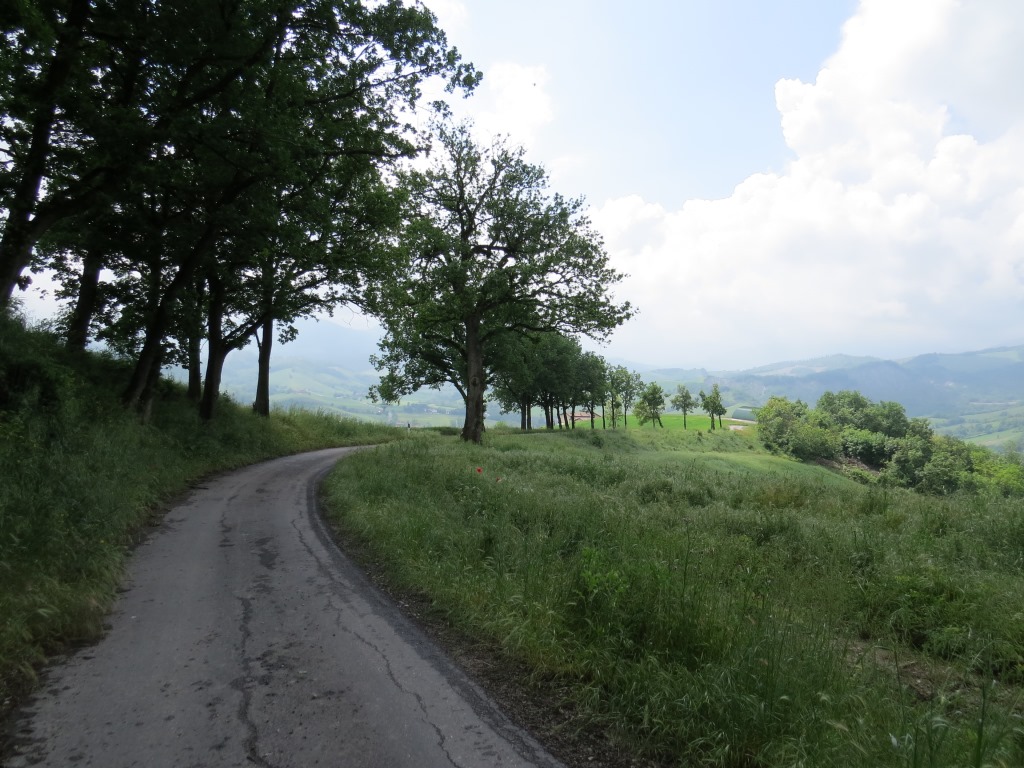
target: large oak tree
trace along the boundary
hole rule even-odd
[[[526,161],[523,150],[500,139],[485,147],[477,143],[468,124],[440,124],[430,168],[406,172],[402,180],[410,196],[409,221],[402,238],[402,257],[389,278],[378,282],[371,292],[371,307],[387,331],[377,363],[385,372],[377,394],[390,401],[421,387],[447,381],[456,385],[466,401],[463,440],[481,443],[491,345],[503,335],[557,332],[603,338],[634,312],[628,302],[617,303],[608,292],[623,276],[611,268],[601,240],[585,215],[583,199],[569,199],[550,191],[545,169]]]

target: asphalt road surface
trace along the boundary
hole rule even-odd
[[[133,555],[124,591],[110,619],[110,630],[101,642],[77,652],[44,673],[41,687],[14,718],[15,746],[6,766],[188,767],[247,766],[399,767],[559,766],[530,736],[516,727],[360,574],[332,542],[316,512],[316,483],[349,449],[335,449],[274,460],[208,481],[167,513],[164,522]]]

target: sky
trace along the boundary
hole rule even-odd
[[[455,113],[473,120],[480,139],[503,133],[549,171],[553,190],[570,197],[583,196],[615,268],[628,276],[613,291],[640,311],[597,351],[609,358],[649,366],[735,370],[838,353],[896,359],[932,352],[959,352],[1024,343],[1024,44],[1024,3],[1019,0],[636,0],[628,4],[606,0],[424,0],[461,54],[485,73],[475,95],[454,102]],[[372,323],[343,308],[334,321],[369,334],[380,332]]]
[[[931,352],[961,352],[1024,342],[1024,77],[1024,3],[1014,0],[642,0],[627,5],[609,0],[426,0],[455,46],[485,74],[476,94],[455,104],[456,112],[472,118],[481,137],[504,133],[550,171],[552,190],[586,199],[615,268],[629,275],[613,292],[640,309],[599,351],[606,356],[663,366],[732,370],[839,353],[896,359]]]

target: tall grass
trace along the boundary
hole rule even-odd
[[[0,709],[33,681],[33,669],[50,650],[96,637],[115,590],[127,552],[142,525],[147,523],[165,500],[204,475],[275,456],[329,446],[384,441],[395,437],[395,430],[300,411],[274,412],[268,421],[226,401],[213,422],[202,425],[179,387],[165,383],[150,423],[144,426],[116,400],[128,372],[124,363],[99,355],[67,355],[54,337],[43,330],[29,331],[16,319],[0,318],[0,618]]]
[[[483,449],[424,435],[339,464],[326,485],[335,522],[366,541],[397,583],[424,593],[457,624],[533,668],[536,680],[554,677],[572,689],[580,710],[650,756],[677,765],[737,766],[1022,765],[1024,758],[1018,691],[1024,636],[1019,598],[1024,593],[1019,506],[1003,499],[961,498],[936,503],[908,493],[871,491],[835,475],[757,453],[757,462],[737,435],[718,434],[719,444],[686,435],[673,444],[632,431],[492,435]]]

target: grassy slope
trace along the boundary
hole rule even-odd
[[[587,717],[664,764],[737,766],[1018,765],[1024,763],[1018,688],[1024,677],[1024,618],[1018,602],[1024,591],[1024,526],[1018,501],[989,498],[931,500],[911,494],[867,489],[821,469],[766,455],[755,445],[752,433],[631,429],[524,435],[492,430],[483,449],[427,434],[340,465],[328,481],[328,500],[338,526],[364,540],[398,587],[423,594],[458,627],[532,670],[534,682],[555,680]]]
[[[116,401],[127,372],[125,365],[100,356],[68,357],[53,338],[44,333],[25,331],[18,322],[0,320],[0,537],[0,713],[34,681],[33,669],[51,650],[97,637],[133,541],[165,501],[203,476],[280,455],[331,446],[386,441],[397,431],[300,411],[274,412],[268,422],[226,401],[212,424],[199,424],[194,406],[186,401],[179,386],[166,385],[149,425],[143,426]]]

